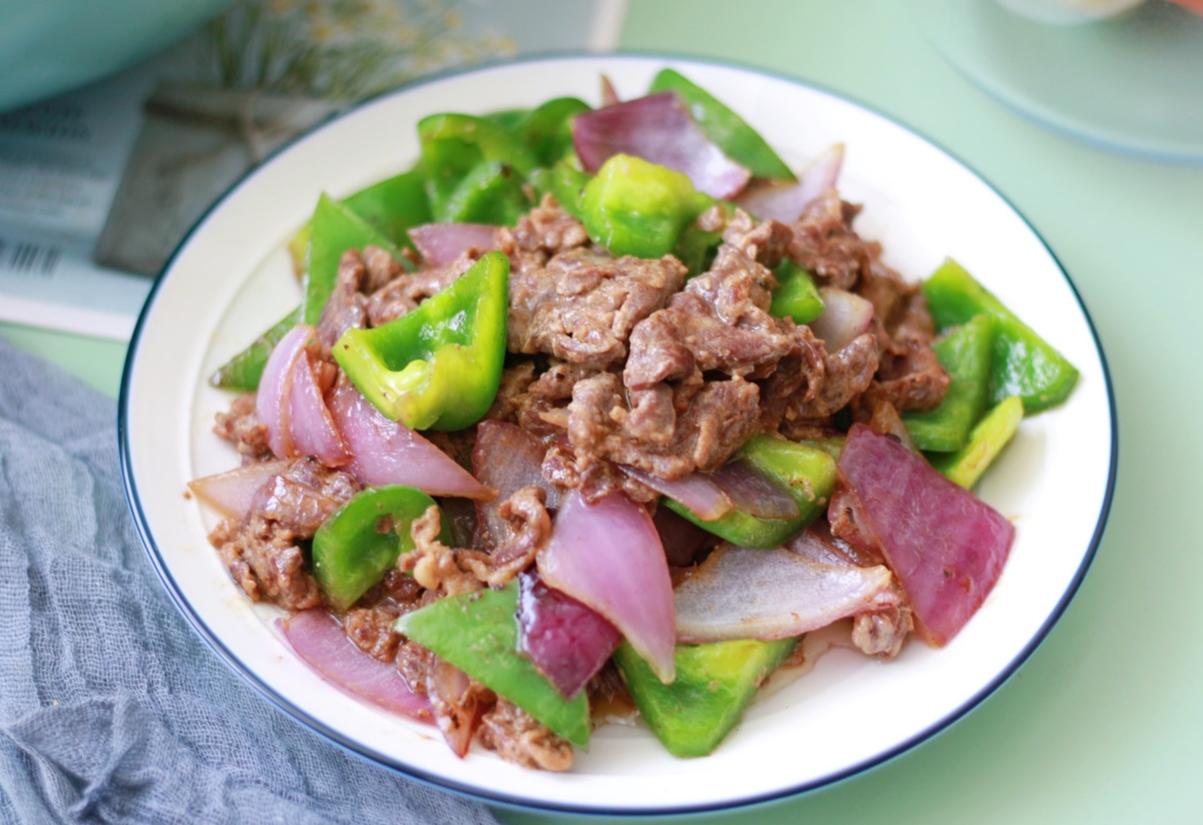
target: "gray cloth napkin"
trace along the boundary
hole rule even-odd
[[[228,669],[177,613],[141,549],[120,486],[114,402],[58,370],[0,340],[0,823],[89,822],[171,825],[178,823],[496,823],[486,807],[383,769],[326,741],[281,712]]]

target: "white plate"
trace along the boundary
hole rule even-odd
[[[120,401],[120,433],[127,492],[150,557],[186,617],[233,667],[295,718],[377,762],[487,800],[539,808],[606,813],[698,811],[740,805],[815,788],[875,765],[938,733],[989,694],[1024,661],[1061,614],[1084,574],[1101,534],[1113,483],[1116,450],[1113,408],[1106,368],[1088,317],[1066,275],[1037,234],[993,188],[931,143],[861,106],[798,82],[720,65],[666,58],[581,56],[519,62],[437,79],[376,99],[290,146],[236,186],[187,237],[155,288],[132,340]],[[306,218],[322,190],[341,197],[409,165],[417,153],[414,125],[421,116],[440,111],[478,112],[532,105],[561,94],[596,99],[599,73],[607,73],[623,97],[638,96],[662,66],[672,65],[734,107],[796,166],[838,140],[848,144],[842,186],[845,198],[865,204],[857,228],[885,243],[885,260],[910,278],[924,277],[951,254],[1082,369],[1081,383],[1064,407],[1025,421],[1015,442],[982,484],[980,494],[1017,523],[1018,538],[1003,576],[982,610],[947,648],[937,651],[914,642],[889,666],[841,650],[824,657],[813,672],[753,705],[735,733],[710,758],[672,759],[645,728],[605,726],[565,776],[518,769],[481,750],[460,761],[452,755],[435,729],[381,713],[331,688],[291,654],[272,625],[275,609],[252,605],[227,574],[205,536],[215,517],[183,494],[187,480],[234,466],[234,452],[211,433],[212,416],[230,400],[204,382],[212,370],[297,303],[299,294],[281,245]]]
[[[1046,126],[1097,146],[1160,160],[1198,163],[1203,161],[1203,17],[1160,0],[1152,0],[1127,13],[1101,21],[1077,25],[1049,25],[1026,19],[1000,6],[996,0],[920,0],[913,7],[927,39],[955,69],[992,96]]]

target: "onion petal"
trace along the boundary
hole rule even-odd
[[[618,465],[622,472],[653,490],[680,503],[704,520],[715,520],[733,508],[732,502],[716,482],[711,474],[696,472],[675,480],[665,480],[653,474],[628,465]]]
[[[412,692],[394,666],[381,662],[359,648],[347,637],[338,621],[319,607],[298,612],[276,622],[285,638],[301,658],[328,682],[383,709],[425,721],[431,721],[431,708],[429,700]]]
[[[484,224],[462,223],[448,223],[427,224],[416,226],[408,230],[408,234],[416,249],[422,256],[425,266],[436,267],[453,263],[465,253],[474,250],[482,252],[497,248],[499,240],[498,227]]]
[[[434,496],[456,496],[477,499],[490,499],[497,493],[474,479],[471,474],[435,445],[404,425],[386,418],[350,382],[340,382],[331,394],[330,407],[336,425],[348,446],[352,457],[344,469],[365,485],[402,484],[412,486]]]
[[[543,488],[547,494],[543,504],[550,510],[559,506],[559,489],[545,481],[541,469],[546,447],[531,433],[512,423],[488,419],[478,424],[472,456],[473,474],[480,483],[496,490],[499,495],[491,501],[479,501],[476,506],[478,540],[484,547],[497,547],[510,534],[499,512],[501,504],[513,494],[524,487],[534,485]]]
[[[663,682],[671,682],[675,675],[675,626],[671,577],[659,537],[647,511],[620,493],[613,493],[590,505],[576,489],[566,495],[554,521],[551,536],[536,558],[539,572],[546,583],[592,608],[613,623]]]
[[[518,611],[518,647],[565,698],[572,699],[604,665],[621,640],[621,635],[614,625],[590,607],[560,591],[549,587],[534,574],[524,572],[520,577],[520,595]]]
[[[293,374],[288,399],[288,432],[293,443],[295,456],[314,456],[325,466],[333,468],[347,463],[351,457],[346,444],[335,425],[317,382],[310,357],[307,351],[302,351],[293,363]]]
[[[851,506],[858,528],[878,544],[914,611],[918,631],[928,642],[941,647],[957,634],[982,605],[998,579],[1014,540],[1015,528],[1006,518],[968,491],[950,481],[895,440],[857,424],[851,428],[837,464],[841,484],[850,492],[842,506]]]
[[[877,608],[874,599],[891,585],[893,575],[884,565],[867,568],[822,564],[783,548],[764,550],[729,546],[716,549],[691,577],[682,582],[675,592],[678,641],[692,643],[751,638],[767,640],[796,636],[825,626],[846,617]]]
[[[713,480],[725,494],[735,508],[745,511],[758,518],[773,519],[793,519],[800,515],[798,504],[785,488],[767,478],[746,461],[737,458],[722,466],[712,474]]]
[[[216,509],[225,518],[241,521],[249,511],[254,497],[270,477],[283,471],[289,464],[289,460],[279,460],[244,465],[232,470],[203,477],[188,482],[189,489],[205,502]]]
[[[675,92],[663,92],[578,114],[573,120],[573,136],[574,146],[585,170],[594,174],[608,158],[616,154],[628,154],[683,173],[689,177],[697,190],[718,198],[730,198],[743,189],[750,177],[750,171],[726,156],[701,130]]]
[[[293,366],[316,331],[312,325],[298,324],[286,333],[272,350],[265,365],[260,381],[256,399],[256,417],[266,427],[268,444],[278,458],[286,458],[294,455],[294,446],[292,442],[289,425],[290,406],[289,401],[294,373]]]
[[[873,304],[861,296],[845,290],[831,287],[821,287],[819,291],[824,303],[824,309],[821,315],[809,325],[815,336],[823,340],[829,353],[837,352],[867,330],[872,320],[874,311]]]
[[[808,205],[827,190],[836,188],[844,157],[845,144],[837,143],[825,150],[800,176],[798,181],[758,180],[747,187],[735,200],[738,205],[761,220],[773,219],[787,223],[792,223],[798,220]]]

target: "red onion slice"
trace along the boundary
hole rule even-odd
[[[276,623],[299,657],[327,681],[345,691],[385,710],[429,722],[431,718],[431,708],[429,700],[412,692],[394,666],[379,661],[356,646],[345,634],[339,622],[319,607],[295,613]]]
[[[675,625],[671,579],[660,539],[646,510],[619,493],[613,493],[590,506],[577,490],[566,494],[554,522],[550,539],[537,556],[538,571],[546,583],[592,608],[613,623],[665,684],[674,678]]]
[[[632,155],[686,174],[698,190],[718,198],[730,198],[743,189],[750,176],[750,171],[727,157],[702,131],[674,92],[664,92],[578,114],[573,120],[574,147],[586,171],[594,174],[609,157],[619,153]]]
[[[836,353],[860,335],[867,331],[872,320],[874,311],[873,304],[861,296],[845,290],[829,287],[821,287],[819,291],[824,303],[823,313],[809,325],[815,336],[823,340],[829,353]]]
[[[857,423],[850,431],[837,465],[841,483],[850,491],[859,529],[876,541],[914,610],[917,628],[924,638],[938,647],[952,639],[978,610],[997,581],[1010,550],[1016,530],[1006,518],[971,493],[948,480],[925,461],[894,440]]]
[[[386,419],[350,382],[340,382],[331,395],[330,408],[336,425],[349,448],[352,458],[344,468],[365,485],[403,484],[415,487],[433,496],[456,496],[477,499],[490,499],[496,492],[481,484],[466,470],[432,443],[400,423]]]
[[[327,467],[338,467],[351,460],[348,448],[335,425],[317,382],[310,357],[307,351],[302,351],[293,363],[293,374],[288,399],[288,431],[294,447],[294,456],[314,456]]]
[[[289,464],[289,460],[277,460],[268,462],[244,465],[232,470],[188,481],[188,487],[200,498],[219,512],[223,517],[240,521],[246,516],[256,492],[273,476],[283,471]]]
[[[274,347],[264,367],[256,397],[256,416],[267,429],[268,443],[277,457],[285,458],[295,455],[289,427],[289,401],[294,373],[293,366],[316,331],[312,325],[297,324]]]
[[[792,223],[798,220],[808,205],[827,190],[836,188],[844,157],[844,144],[837,143],[825,150],[802,174],[797,182],[769,180],[759,180],[750,185],[735,199],[736,203],[761,220],[773,219],[787,223]]]
[[[572,699],[603,666],[621,640],[621,634],[613,625],[593,609],[560,591],[549,587],[534,574],[524,573],[519,576],[520,592],[518,612],[518,647],[565,698]]]
[[[874,600],[891,585],[892,575],[885,566],[866,568],[821,564],[785,549],[765,550],[729,546],[715,550],[699,568],[675,590],[678,641],[692,643],[751,638],[768,640],[797,636],[862,612],[879,609]]]
[[[801,514],[797,503],[787,490],[767,478],[746,461],[737,459],[727,463],[712,474],[713,481],[725,494],[735,508],[745,511],[758,518],[771,519],[795,519]]]
[[[655,491],[680,503],[704,520],[715,520],[733,508],[731,501],[710,474],[696,472],[676,480],[666,480],[652,474],[629,465],[618,465],[625,474]]]
[[[483,252],[498,248],[499,240],[498,227],[490,225],[465,223],[433,223],[414,227],[408,230],[409,236],[418,252],[422,255],[424,264],[429,267],[437,267],[453,263],[465,253],[474,250]]]

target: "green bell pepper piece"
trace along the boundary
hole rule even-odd
[[[948,258],[922,286],[934,319],[940,329],[967,323],[973,316],[984,313],[995,317],[997,326],[992,358],[990,404],[997,404],[1008,396],[1017,395],[1022,398],[1026,414],[1032,414],[1059,404],[1068,397],[1078,378],[1078,370],[1056,350],[1019,319],[954,260]]]
[[[312,543],[313,574],[328,602],[338,610],[345,611],[369,589],[380,582],[385,572],[394,565],[401,554],[415,549],[410,525],[436,503],[429,495],[415,488],[401,485],[388,485],[364,490],[354,496],[317,530]],[[441,541],[448,545],[452,538],[445,519],[441,519],[442,527]]]
[[[517,128],[522,121],[529,116],[531,110],[527,108],[514,108],[516,109],[501,110],[488,113],[482,116],[484,119],[499,126],[511,132],[517,133]]]
[[[407,232],[409,228],[430,222],[432,218],[425,188],[425,175],[418,166],[409,171],[390,177],[369,186],[344,199],[342,203],[357,215],[376,228],[398,248],[413,247]],[[289,250],[295,270],[303,273],[306,267],[312,231],[312,219],[290,241]]]
[[[211,375],[209,381],[211,386],[229,390],[248,391],[256,390],[270,353],[277,343],[299,322],[300,308],[298,307],[262,334],[249,346],[234,356]]]
[[[511,226],[533,205],[524,190],[522,180],[511,167],[498,161],[484,161],[465,174],[440,208],[438,219],[442,222],[471,223]]]
[[[614,658],[634,703],[653,732],[673,755],[681,758],[703,756],[712,752],[738,723],[757,689],[790,654],[798,642],[797,637],[771,641],[737,640],[697,645],[677,645],[675,652],[676,679],[667,685],[660,682],[646,662],[624,640],[615,651]]]
[[[779,285],[773,295],[769,311],[771,315],[781,318],[790,317],[797,325],[807,324],[819,317],[824,309],[824,303],[811,273],[787,259],[782,261],[774,271]]]
[[[695,219],[712,200],[696,191],[688,177],[682,173],[624,154],[616,154],[608,159],[585,186],[580,203],[580,217],[591,239],[618,256],[631,255],[643,258],[658,258],[673,251],[684,228]]]
[[[981,476],[1017,431],[1024,414],[1023,401],[1016,395],[1004,400],[986,413],[973,429],[965,446],[956,452],[928,455],[929,460],[933,467],[955,483],[967,489],[972,488]]]
[[[751,170],[756,177],[795,180],[795,175],[762,137],[739,116],[707,92],[672,69],[664,69],[654,79],[649,92],[674,91],[680,97],[701,129],[729,158]]]
[[[512,129],[533,152],[538,163],[543,166],[550,166],[573,153],[572,117],[592,108],[583,101],[574,97],[562,97],[549,100],[528,113],[513,125]]]
[[[985,410],[989,393],[991,358],[995,328],[995,318],[982,313],[963,325],[952,329],[947,335],[933,344],[933,349],[940,363],[952,378],[944,400],[936,409],[925,412],[908,412],[903,414],[902,420],[916,447],[924,451],[950,452],[961,449],[969,439],[970,432]]]
[[[797,504],[799,512],[796,518],[782,519],[760,518],[742,510],[734,509],[713,520],[705,520],[671,497],[663,500],[670,509],[711,533],[740,546],[765,549],[775,548],[799,533],[824,511],[836,483],[836,461],[830,454],[818,448],[766,435],[758,435],[743,447],[739,455],[769,480],[785,489]]]
[[[422,163],[426,176],[426,188],[433,217],[437,221],[448,221],[448,204],[465,177],[484,162],[496,162],[514,170],[524,179],[539,165],[535,154],[518,136],[503,126],[484,118],[463,114],[437,114],[422,119],[418,125]]]
[[[414,310],[374,329],[348,329],[331,349],[335,359],[363,395],[387,417],[414,429],[460,430],[476,422],[488,411],[497,392],[506,351],[509,261],[503,253],[494,251],[485,255],[450,286],[424,301]]]
[[[521,708],[556,733],[576,745],[587,746],[590,732],[589,703],[584,690],[568,701],[517,648],[517,629],[518,583],[512,580],[504,589],[481,591],[443,599],[400,617],[394,624],[395,629]]]
[[[550,167],[542,167],[535,170],[530,177],[530,181],[538,195],[551,194],[565,212],[580,220],[581,214],[581,203],[585,187],[593,177],[582,170],[576,158],[565,158],[558,161]]]
[[[311,223],[311,233],[306,271],[303,281],[303,292],[301,319],[306,324],[316,325],[336,283],[339,261],[344,253],[351,248],[361,249],[369,244],[378,246],[396,255],[397,249],[390,239],[347,206],[323,194],[319,199]]]

